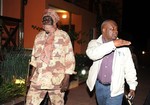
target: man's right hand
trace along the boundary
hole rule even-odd
[[[117,47],[126,46],[130,45],[131,43],[132,42],[125,40],[121,39],[117,39],[113,41],[115,46]]]
[[[29,87],[31,83],[31,79],[34,73],[36,68],[34,67],[32,67],[31,71],[30,69],[28,75],[27,73],[26,86]]]

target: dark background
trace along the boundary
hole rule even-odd
[[[144,1],[132,0],[123,0],[123,10],[122,25],[122,29],[125,35],[124,36],[125,38],[130,40],[132,41],[132,45],[139,51],[143,51],[142,50],[146,51],[150,51],[148,47],[149,45],[148,46],[148,41],[150,41],[150,36],[149,34],[150,28],[149,24],[150,20],[149,21],[150,17],[149,14],[150,6],[148,2],[149,1],[146,1],[142,0]]]

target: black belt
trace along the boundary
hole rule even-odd
[[[112,84],[108,83],[102,83],[102,82],[98,80],[99,83],[105,86],[110,86]]]

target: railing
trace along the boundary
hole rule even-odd
[[[2,49],[11,47],[15,47],[19,48],[17,47],[22,47],[23,45],[23,30],[22,32],[23,28],[23,24],[21,19],[18,19],[4,16],[0,16],[0,49]]]

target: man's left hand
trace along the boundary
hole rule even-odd
[[[135,95],[135,91],[131,89],[130,90],[130,91],[128,95],[129,100],[130,99],[134,99]]]
[[[61,87],[61,92],[64,92],[68,90],[69,84],[70,75],[69,74],[65,74],[65,76],[61,84],[60,89]]]

